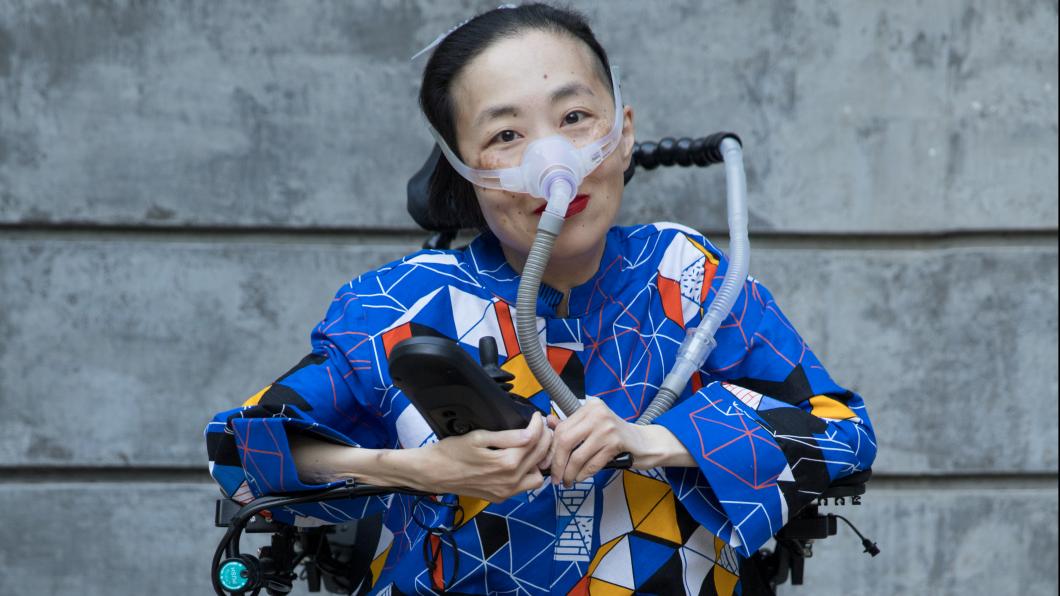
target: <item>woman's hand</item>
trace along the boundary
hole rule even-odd
[[[667,428],[656,425],[639,425],[622,420],[600,399],[590,397],[578,411],[562,421],[550,414],[547,424],[554,429],[551,474],[553,484],[562,484],[569,487],[574,483],[592,477],[619,454],[627,452],[633,456],[633,467],[637,469],[650,469],[662,465],[691,467],[697,464],[685,448]]]
[[[541,471],[548,466],[553,434],[539,413],[535,413],[529,425],[524,429],[495,432],[476,430],[461,436],[449,437],[421,448],[406,450],[409,457],[418,457],[415,466],[421,478],[413,480],[414,488],[437,493],[452,493],[480,498],[495,502],[503,501],[517,494],[538,488],[545,481]]]

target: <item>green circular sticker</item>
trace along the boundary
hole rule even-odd
[[[246,587],[249,582],[249,573],[247,567],[243,562],[236,560],[231,560],[224,563],[219,572],[219,578],[223,588],[227,590],[240,590]]]

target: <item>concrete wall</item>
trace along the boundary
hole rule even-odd
[[[334,289],[353,275],[414,249],[422,239],[404,211],[404,184],[430,147],[414,105],[420,67],[407,58],[448,27],[491,3],[371,2],[104,2],[3,0],[0,4],[0,570],[0,594],[143,594],[143,577],[155,578],[154,594],[208,593],[206,562],[219,535],[210,525],[214,489],[204,471],[203,423],[213,412],[239,402],[298,360]],[[787,313],[838,379],[866,395],[882,448],[871,492],[854,518],[885,550],[870,561],[849,531],[818,545],[803,587],[784,594],[1057,594],[1057,2],[961,0],[874,3],[772,2],[643,4],[632,2],[579,2],[623,72],[624,96],[636,109],[639,139],[733,129],[745,137],[752,195],[753,273],[770,286]],[[678,220],[724,236],[721,172],[681,170],[639,174],[627,190],[622,221]]]

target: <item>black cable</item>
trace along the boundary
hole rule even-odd
[[[862,535],[852,523],[846,518],[837,514],[829,514],[844,521],[858,536],[861,540],[862,544],[865,549],[863,552],[870,554],[870,556],[875,557],[881,552],[876,543]]]
[[[450,541],[453,554],[453,571],[448,581],[443,578],[441,589],[443,593],[454,584],[459,575],[459,548],[452,528],[457,528],[463,524],[465,514],[462,506],[457,503],[449,503],[442,501],[431,501],[432,504],[436,504],[453,510],[453,522],[450,524],[451,528],[447,528],[444,523],[436,526],[429,526],[416,517],[416,510],[427,496],[420,496],[413,505],[411,519],[417,526],[428,533],[423,542],[423,555],[425,564],[432,578],[441,558],[442,548],[446,545],[446,541]],[[439,540],[438,549],[432,548],[430,536],[437,536]]]

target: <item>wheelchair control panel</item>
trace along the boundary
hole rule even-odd
[[[514,375],[499,368],[497,364],[497,345],[494,338],[487,336],[479,341],[481,365],[454,342],[444,338],[423,336],[405,339],[392,348],[388,361],[392,380],[424,417],[439,439],[465,434],[477,429],[499,431],[526,427],[537,410],[529,401],[509,393]]]
[[[498,367],[498,350],[495,338],[483,335],[478,344],[481,364],[474,361],[470,355],[450,339],[422,336],[404,339],[392,349],[389,358],[391,378],[424,417],[439,439],[462,434],[478,429],[497,431],[525,428],[537,410],[528,400],[509,393],[514,375]],[[627,453],[621,453],[604,467],[610,469],[626,469],[632,466],[632,457]]]

